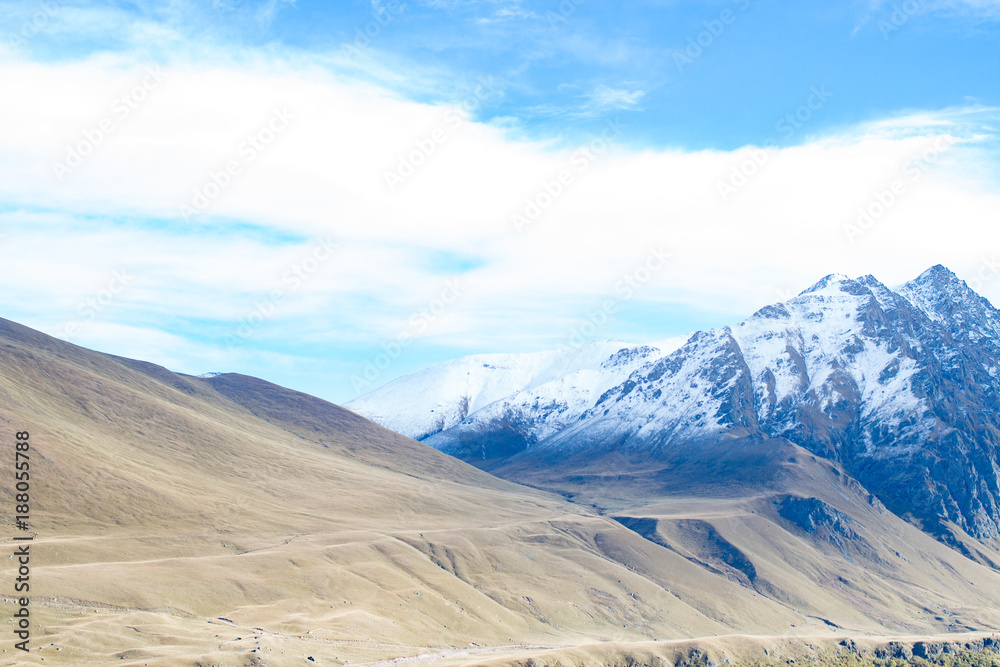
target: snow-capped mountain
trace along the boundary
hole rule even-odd
[[[996,361],[1000,350],[1000,313],[947,269],[938,265],[893,291],[872,277],[828,276],[794,298],[764,308],[737,325],[693,334],[675,349],[608,343],[537,355],[492,355],[457,360],[398,380],[351,403],[350,409],[446,452],[491,469],[526,461],[535,466],[551,465],[581,452],[597,457],[602,452],[637,453],[665,458],[684,452],[784,439],[838,463],[893,510],[948,542],[952,524],[983,540],[1000,535],[1000,380]]]
[[[676,350],[686,341],[686,336],[651,345],[638,345],[615,341],[599,341],[572,348],[534,353],[474,355],[446,362],[398,379],[347,404],[349,408],[393,430],[421,441],[457,427],[484,423],[499,415],[530,413],[543,419],[533,439],[539,441],[541,430],[550,435],[561,429],[558,425],[578,419],[606,391],[622,382],[636,370]]]

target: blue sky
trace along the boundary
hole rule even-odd
[[[90,347],[150,360],[187,373],[232,370],[256,375],[339,402],[424,365],[468,353],[534,350],[571,344],[582,335],[646,342],[734,322],[767,303],[787,298],[827,273],[874,274],[890,286],[942,261],[996,303],[1000,296],[993,252],[999,251],[997,129],[1000,101],[1000,3],[993,0],[815,3],[744,0],[646,2],[465,0],[73,3],[46,1],[1,3],[0,75],[7,104],[0,114],[0,247],[18,252],[4,281],[4,316]]]
[[[785,136],[774,128],[779,120],[808,100],[811,88],[825,86],[834,96],[806,131],[816,133],[911,109],[933,109],[1000,102],[1000,53],[996,45],[1000,6],[995,2],[846,2],[827,5],[759,0],[617,2],[569,0],[563,2],[354,0],[342,3],[226,0],[205,2],[59,4],[42,2],[8,3],[7,32],[12,33],[48,5],[58,8],[53,24],[73,6],[79,17],[88,10],[106,25],[67,25],[24,40],[23,51],[40,60],[75,59],[110,50],[167,60],[195,44],[211,45],[234,56],[245,48],[281,55],[290,52],[332,59],[330,69],[372,80],[420,101],[463,102],[481,81],[491,81],[497,89],[477,102],[477,119],[512,124],[532,137],[572,141],[601,126],[600,119],[623,112],[630,129],[627,141],[634,146],[731,149]],[[334,63],[349,45],[361,45],[363,53],[348,63]],[[136,25],[150,32],[135,34]]]

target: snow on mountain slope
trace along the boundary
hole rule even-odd
[[[445,429],[425,439],[426,443],[443,451],[456,454],[471,445],[472,451],[462,451],[462,458],[488,459],[510,455],[551,438],[575,423],[613,387],[627,380],[629,376],[666,355],[679,340],[662,342],[663,347],[643,346],[625,346],[600,361],[564,375],[531,385],[493,402],[467,416],[451,428]],[[488,441],[479,437],[484,432],[492,433]]]
[[[787,302],[766,307],[739,324],[693,335],[685,345],[647,369],[642,369],[609,392],[570,429],[539,446],[565,447],[602,441],[626,448],[654,450],[685,442],[716,437],[724,431],[731,435],[762,434],[772,438],[791,434],[802,427],[803,405],[814,430],[820,422],[833,420],[845,405],[861,405],[862,414],[902,433],[928,434],[928,423],[902,424],[919,409],[920,401],[907,387],[917,368],[915,361],[899,353],[899,341],[863,335],[871,308],[880,308],[880,299],[893,307],[899,299],[870,276],[856,281],[831,275]],[[437,446],[445,440],[440,437],[430,444]],[[916,339],[908,339],[906,345],[917,345]]]
[[[443,430],[450,429],[479,413],[485,416],[495,414],[488,409],[495,403],[505,401],[514,405],[529,405],[557,401],[566,409],[584,403],[620,381],[641,364],[671,352],[686,340],[682,337],[664,341],[656,346],[642,346],[616,341],[598,341],[577,347],[536,353],[475,355],[446,362],[395,380],[376,390],[346,404],[348,408],[384,426],[415,439],[425,439]]]
[[[923,421],[903,427],[903,422],[921,411],[923,405],[909,387],[918,367],[916,360],[901,352],[907,347],[920,346],[914,336],[879,335],[871,320],[888,312],[898,314],[898,298],[871,276],[851,280],[843,276],[830,276],[785,303],[765,308],[731,329],[749,370],[758,397],[757,410],[758,422],[766,427],[772,436],[783,435],[796,427],[795,413],[802,404],[812,405],[823,415],[833,415],[841,404],[859,404],[862,420],[877,420],[881,426],[893,429],[900,435],[911,430],[928,436],[931,426]]]
[[[582,446],[603,446],[616,448],[658,450],[672,442],[686,441],[716,435],[736,424],[728,423],[724,415],[739,374],[732,367],[735,344],[727,329],[695,333],[685,345],[648,367],[635,372],[620,384],[610,389],[570,428],[537,447],[566,450]]]

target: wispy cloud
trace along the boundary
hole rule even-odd
[[[996,0],[909,0],[909,2],[898,2],[894,0],[870,0],[862,14],[858,18],[853,33],[857,33],[874,22],[882,29],[884,34],[889,34],[896,29],[900,28],[913,17],[927,15],[945,16],[965,22],[971,26],[986,20],[990,22],[1000,20],[1000,2]]]
[[[257,21],[265,25],[269,25],[283,8],[287,6],[293,6],[296,0],[265,0],[256,10],[254,14]]]
[[[592,108],[596,110],[605,110],[609,109],[622,110],[633,110],[638,108],[641,101],[645,95],[645,91],[637,89],[633,90],[622,88],[615,88],[604,85],[598,85],[586,95]]]
[[[523,7],[520,2],[513,2],[496,8],[489,16],[476,18],[476,21],[481,24],[493,24],[497,23],[528,20],[538,18],[538,14],[534,11]]]
[[[642,100],[647,93],[641,89],[617,88],[601,84],[592,87],[588,90],[582,92],[579,85],[564,83],[559,86],[559,91],[564,96],[557,101],[527,107],[524,111],[527,116],[541,117],[586,119],[603,117],[611,113],[621,111],[640,111]]]

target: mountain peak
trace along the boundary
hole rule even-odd
[[[986,298],[982,297],[951,271],[939,264],[928,269],[917,277],[898,288],[897,292],[933,321],[946,324],[954,337],[972,336],[978,340],[1000,339],[1000,314]]]
[[[933,319],[938,320],[948,317],[950,312],[956,308],[968,307],[974,305],[981,307],[982,298],[954,273],[943,265],[937,264],[924,271],[920,275],[901,286],[897,291]]]
[[[826,276],[808,288],[800,292],[799,296],[822,291],[834,285],[845,282],[853,282],[849,277],[844,274],[838,273],[833,273]]]
[[[926,270],[908,284],[926,284],[940,286],[949,284],[958,285],[965,285],[964,281],[962,281],[949,269],[941,264],[936,264]]]

